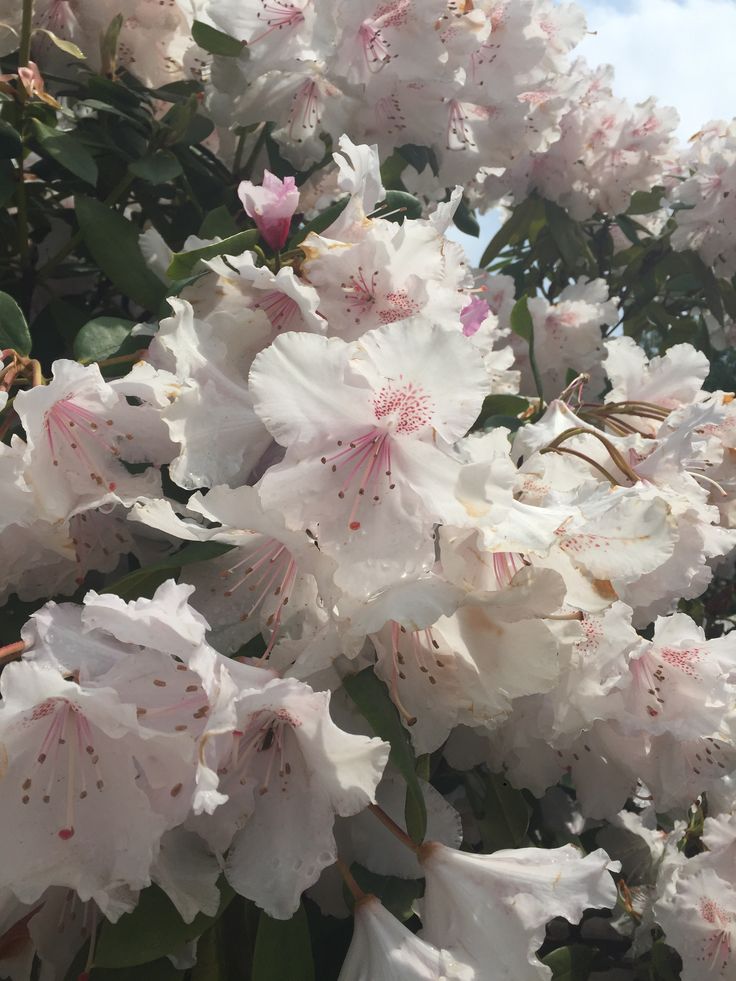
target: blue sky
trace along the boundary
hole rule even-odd
[[[616,71],[615,93],[637,103],[655,94],[660,103],[676,107],[682,118],[678,133],[684,143],[703,124],[715,118],[733,118],[736,114],[736,74],[733,51],[736,44],[736,0],[576,0],[586,10],[589,33],[577,50],[591,64],[611,63]],[[480,241],[458,234],[472,260],[477,262],[497,223],[492,215],[483,220]]]

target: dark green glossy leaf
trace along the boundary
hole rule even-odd
[[[312,220],[299,228],[289,243],[289,247],[293,248],[305,240],[308,234],[312,232],[316,234],[320,234],[333,224],[345,209],[350,198],[346,197],[344,199],[331,206]]]
[[[19,157],[23,151],[23,145],[19,134],[13,126],[4,119],[0,119],[0,158],[5,159]]]
[[[162,184],[175,179],[183,173],[181,164],[175,155],[169,151],[161,150],[149,156],[144,157],[130,164],[129,169],[134,175],[154,185]]]
[[[105,921],[100,932],[95,953],[95,965],[107,968],[129,968],[149,963],[176,951],[205,932],[224,911],[235,894],[224,880],[220,887],[221,895],[221,904],[216,917],[210,917],[200,913],[191,924],[185,923],[165,893],[155,885],[142,891],[135,910],[122,916],[115,924]]]
[[[375,734],[391,745],[390,760],[401,773],[407,784],[407,803],[405,816],[409,835],[417,844],[423,841],[426,831],[426,807],[417,776],[415,755],[407,732],[401,722],[398,712],[391,699],[387,688],[374,672],[370,666],[359,673],[344,679],[344,687],[370,725]]]
[[[135,322],[113,317],[98,317],[85,324],[79,331],[74,340],[73,348],[74,358],[84,364],[87,364],[105,359],[117,354],[135,326]]]
[[[200,21],[195,20],[192,27],[192,36],[195,42],[203,49],[213,54],[224,56],[236,57],[241,54],[245,45],[245,41],[240,41],[217,29]]]
[[[23,313],[14,299],[6,293],[0,292],[0,349],[11,348],[23,355],[28,355],[31,350],[31,337],[27,323]]]
[[[490,418],[508,417],[518,424],[519,420],[514,417],[528,410],[529,406],[528,400],[519,396],[507,395],[490,395],[484,401],[476,426],[484,426]]]
[[[165,286],[147,265],[139,247],[137,229],[130,221],[98,200],[79,195],[75,198],[76,214],[85,244],[99,267],[121,292],[149,310],[158,311],[165,295]]]
[[[386,194],[386,198],[375,208],[374,217],[382,218],[402,224],[405,219],[422,218],[423,210],[421,202],[414,196],[404,191],[396,190],[388,190]]]
[[[167,271],[167,275],[174,280],[182,279],[190,275],[199,261],[212,259],[223,255],[237,256],[254,247],[260,237],[257,229],[251,229],[236,234],[211,245],[187,252],[175,253]]]
[[[413,166],[416,171],[420,173],[424,171],[425,167],[428,165],[436,177],[439,171],[436,155],[434,150],[428,147],[414,144],[406,144],[399,147],[397,151],[405,161]]]
[[[456,227],[464,233],[472,237],[478,238],[480,234],[480,226],[474,212],[471,210],[465,197],[463,197],[453,217],[453,221]]]
[[[191,563],[203,561],[220,556],[230,550],[232,546],[214,542],[197,542],[186,546],[174,555],[153,565],[136,570],[100,591],[106,593],[114,593],[127,601],[142,597],[150,598],[158,587],[166,580],[174,577],[182,567]]]
[[[552,970],[552,981],[588,981],[595,956],[595,951],[586,947],[577,945],[557,949],[545,957],[542,962]]]
[[[300,906],[296,914],[289,920],[279,920],[271,918],[265,912],[261,913],[256,939],[252,973],[252,981],[309,981],[315,981],[315,975],[309,928],[304,907]]]
[[[47,155],[73,174],[92,186],[96,185],[98,177],[98,169],[94,158],[86,147],[72,134],[54,129],[45,125],[37,119],[31,119],[33,135],[38,143],[42,155]]]

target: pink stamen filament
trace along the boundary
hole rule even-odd
[[[299,143],[303,140],[304,131],[313,131],[321,120],[319,91],[316,82],[310,80],[301,85],[294,96],[289,126],[289,137]]]
[[[357,276],[353,275],[349,279],[347,284],[343,284],[342,288],[346,294],[348,311],[352,314],[357,309],[362,315],[375,303],[378,272],[374,271],[371,275],[370,282],[366,279],[363,267],[359,265]]]
[[[267,16],[264,22],[267,26],[266,30],[249,41],[247,45],[252,46],[267,37],[274,32],[288,28],[292,28],[305,21],[303,11],[296,8],[294,4],[277,0],[264,0],[263,5],[264,12]],[[256,16],[261,17],[260,13]]]
[[[364,22],[359,28],[358,35],[368,70],[372,73],[377,73],[391,60],[391,56],[388,45],[384,39],[381,29],[372,27],[368,22]]]
[[[279,331],[290,328],[291,322],[299,313],[298,303],[292,298],[283,293],[274,290],[267,293],[263,296],[262,300],[254,304],[255,309],[262,309],[268,318],[273,328]]]
[[[366,495],[366,491],[374,484],[382,471],[389,480],[391,479],[391,440],[388,432],[375,428],[362,436],[350,441],[347,447],[331,457],[321,457],[321,463],[331,465],[332,472],[336,472],[338,467],[352,464],[338,492],[338,496],[341,500],[345,498],[356,478],[360,474],[356,495],[348,519],[348,527],[354,531],[361,527],[361,523],[356,520],[361,500]],[[377,503],[380,499],[378,494],[373,494],[373,501]],[[394,483],[389,483],[389,489],[394,489]],[[337,445],[343,445],[341,440]]]

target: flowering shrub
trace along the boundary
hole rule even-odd
[[[586,23],[575,5],[531,0],[0,0],[0,357],[0,979],[237,981],[698,981],[736,978],[736,602],[731,579],[736,538],[736,407],[733,380],[735,124],[712,121],[682,150],[675,110],[618,99],[611,74],[574,59]],[[499,207],[505,218],[474,269],[454,231],[479,236],[477,214]]]

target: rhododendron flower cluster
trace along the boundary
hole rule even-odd
[[[675,145],[675,110],[618,99],[611,72],[572,59],[586,26],[579,8],[546,0],[104,0],[0,1],[0,134],[17,251],[0,295],[0,979],[95,980],[120,967],[188,981],[231,981],[235,962],[250,976],[335,981],[736,980],[736,610],[731,580],[736,549],[736,414],[729,346],[736,315],[732,230],[734,124],[710,123],[684,151]],[[499,200],[510,210],[477,269],[453,234]]]

